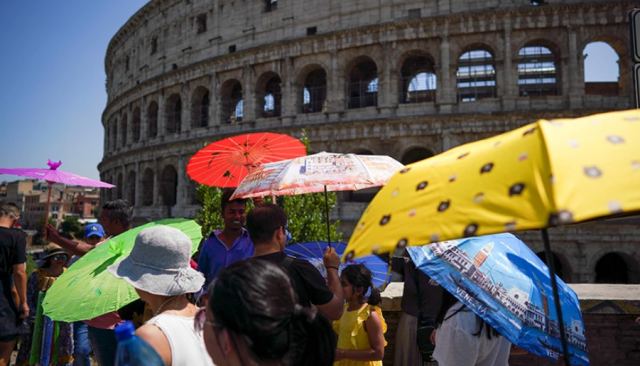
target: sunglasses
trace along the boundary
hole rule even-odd
[[[51,260],[66,261],[68,258],[68,256],[64,254],[58,254],[51,257]]]
[[[206,315],[206,309],[207,308],[203,307],[198,309],[194,317],[194,327],[197,332],[201,332],[204,330],[204,326],[205,324],[210,326],[216,329],[218,328],[222,328],[223,327],[219,324],[213,321],[207,320]]]

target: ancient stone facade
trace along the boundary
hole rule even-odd
[[[589,0],[548,0],[538,7],[525,0],[336,1],[290,0],[249,1],[245,0],[152,0],[126,22],[110,42],[105,59],[108,99],[102,118],[105,134],[103,159],[99,166],[101,178],[119,186],[103,198],[125,197],[134,203],[136,217],[150,219],[169,216],[192,216],[198,207],[194,195],[195,184],[186,177],[185,168],[191,155],[205,144],[226,136],[253,131],[274,131],[299,136],[305,129],[315,151],[387,154],[405,163],[416,161],[463,143],[501,133],[539,118],[570,117],[633,106],[627,11],[633,7],[633,1]],[[606,255],[614,253],[613,263],[626,265],[626,281],[640,282],[637,221],[604,225],[588,224],[552,232],[552,242],[566,276],[577,282],[596,280],[596,263]],[[585,83],[583,53],[587,44],[604,41],[618,54],[619,81],[606,83]],[[333,213],[348,234],[372,193],[341,193],[339,206]],[[534,247],[539,248],[538,235],[525,235]]]

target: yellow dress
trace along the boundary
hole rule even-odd
[[[364,323],[369,318],[371,311],[375,311],[381,320],[383,334],[386,333],[387,326],[380,308],[376,306],[371,306],[365,303],[359,310],[348,311],[348,305],[345,305],[344,311],[340,320],[333,322],[333,327],[338,336],[337,348],[348,350],[365,350],[371,348],[367,331],[365,330]],[[382,361],[360,361],[345,359],[334,362],[333,366],[382,366]],[[385,347],[387,343],[385,340]]]

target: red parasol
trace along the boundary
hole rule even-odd
[[[193,155],[187,166],[187,173],[191,179],[204,185],[218,187],[237,187],[244,177],[253,169],[264,163],[272,162],[306,155],[306,149],[302,142],[288,135],[264,132],[265,133],[251,133],[231,137],[211,143]]]

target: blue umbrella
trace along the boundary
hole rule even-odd
[[[498,234],[437,243],[426,246],[408,248],[409,254],[418,268],[433,279],[512,343],[534,354],[557,360],[562,350],[557,312],[553,304],[553,296],[547,267],[526,245],[512,234]],[[584,327],[577,296],[565,283],[556,276],[559,289],[565,330],[568,336],[570,362],[574,365],[589,365]]]
[[[285,249],[285,253],[296,258],[306,260],[316,267],[321,274],[326,278],[326,270],[323,264],[323,255],[329,244],[324,241],[314,241],[316,242],[299,243],[288,245]],[[386,262],[375,256],[371,255],[362,257],[347,263],[341,263],[339,267],[339,273],[341,273],[342,269],[351,264],[362,264],[370,270],[372,274],[372,280],[373,284],[376,288],[380,289],[388,283],[390,279],[389,266]],[[336,251],[339,256],[342,256],[347,245],[342,242],[332,242],[331,245]]]

